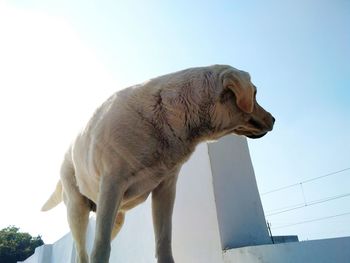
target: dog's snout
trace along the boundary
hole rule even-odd
[[[264,125],[265,126],[261,121],[260,119],[260,121],[256,119],[252,118],[250,118],[249,123],[251,125],[257,129],[261,130],[264,129]]]

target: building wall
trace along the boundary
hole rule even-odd
[[[318,240],[286,243],[270,245],[253,246],[229,250],[224,253],[224,263],[235,263],[239,262],[246,263],[318,263],[350,263],[350,237],[345,237],[343,238],[328,239]]]
[[[279,263],[289,262],[298,263],[350,263],[350,238],[268,245],[261,245],[271,242],[268,235],[263,210],[258,193],[253,169],[246,140],[241,137],[229,136],[212,145],[200,144],[189,162],[184,165],[179,177],[173,219],[173,251],[176,262],[187,263],[256,263],[260,262]],[[127,213],[125,223],[120,233],[112,243],[110,262],[127,262],[150,263],[156,262],[154,255],[155,251],[154,238],[151,214],[151,203],[149,200]],[[45,245],[37,249],[34,255],[24,262],[28,263],[75,263],[75,251],[71,235],[67,235],[51,245]],[[90,253],[93,245],[95,222],[92,218],[89,223],[87,235],[87,248]],[[222,251],[228,247],[233,249]],[[62,220],[66,220],[63,215]]]

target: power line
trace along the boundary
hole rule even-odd
[[[274,227],[270,226],[274,229],[284,228],[297,225],[319,221],[333,218],[338,217],[349,215],[350,215],[350,212],[346,212],[346,213],[339,214],[325,217],[318,218],[310,220],[307,220],[291,224],[283,225],[278,227]]]
[[[266,195],[271,193],[283,190],[289,188],[302,185],[303,184],[311,182],[322,178],[338,174],[345,171],[350,170],[350,167],[337,171],[333,172],[323,175],[317,177],[311,178],[307,180],[285,186],[274,189],[260,194],[262,197],[262,195]]]
[[[301,203],[294,205],[276,209],[272,210],[270,210],[270,213],[267,213],[266,216],[272,216],[283,213],[299,209],[314,205],[326,202],[335,200],[341,198],[347,197],[350,196],[350,193],[345,193],[347,194],[338,195],[324,198],[307,202]],[[272,212],[275,211],[277,212]]]

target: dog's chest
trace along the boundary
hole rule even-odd
[[[130,182],[129,186],[125,192],[123,200],[127,201],[131,199],[137,198],[146,194],[148,194],[154,190],[162,181],[173,175],[173,171],[169,170],[162,166],[155,166],[157,167],[147,168],[143,169],[138,172],[134,174],[130,175]]]

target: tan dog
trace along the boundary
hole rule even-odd
[[[43,211],[49,210],[63,200],[67,206],[68,220],[77,250],[77,262],[84,263],[89,262],[85,246],[85,239],[89,213],[97,207],[96,224],[96,234],[91,259],[92,263],[105,263],[109,260],[111,240],[115,237],[123,224],[125,212],[147,199],[148,195],[152,192],[152,205],[156,247],[156,255],[159,263],[173,263],[171,240],[172,214],[175,196],[177,176],[183,163],[188,159],[198,143],[219,138],[232,133],[253,138],[260,138],[273,128],[274,118],[256,102],[256,87],[251,83],[249,73],[224,65],[216,65],[208,67],[192,68],[153,79],[143,84],[130,87],[114,94],[97,110],[85,128],[78,136],[66,154],[61,170],[61,177],[55,191],[43,207]]]

